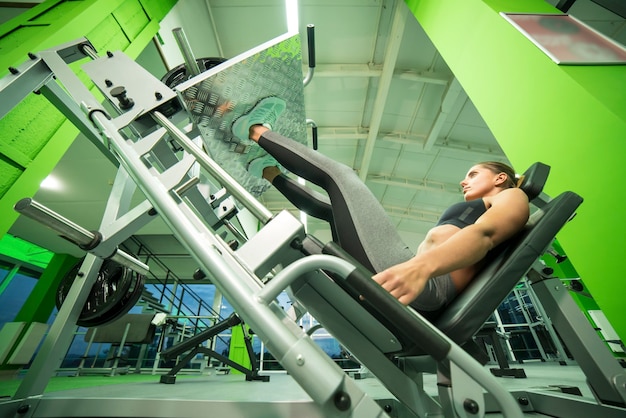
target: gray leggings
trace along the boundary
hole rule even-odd
[[[271,131],[266,131],[257,143],[289,171],[319,186],[327,192],[332,213],[331,220],[338,244],[364,266],[374,272],[378,272],[412,258],[414,254],[402,240],[388,216],[376,198],[351,168],[332,159],[302,144]],[[434,311],[446,305],[455,295],[453,284],[442,276],[431,279],[424,292],[414,303],[420,301],[415,308],[419,310]]]
[[[458,293],[449,273],[444,275],[437,276],[430,279],[422,293],[412,302],[409,305],[420,312],[437,311],[446,306]]]

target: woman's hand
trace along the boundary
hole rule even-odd
[[[418,295],[422,292],[430,276],[425,273],[425,269],[419,267],[419,265],[413,259],[408,261],[391,267],[373,276],[373,280],[379,284],[393,296],[399,300],[402,304],[407,305],[411,302],[416,299]]]

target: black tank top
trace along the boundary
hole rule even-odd
[[[450,224],[462,229],[466,226],[474,224],[479,217],[487,211],[483,199],[476,199],[474,200],[460,202],[451,206],[445,210],[436,225],[436,226]]]

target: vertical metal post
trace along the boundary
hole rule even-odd
[[[74,336],[75,327],[71,324],[76,324],[89,293],[95,281],[103,260],[91,254],[87,254],[79,270],[84,273],[83,277],[78,277],[68,293],[63,304],[42,345],[38,354],[35,358],[24,379],[14,395],[14,399],[25,399],[42,394],[55,370],[59,367]]]
[[[172,30],[175,39],[180,49],[183,56],[184,61],[187,74],[190,78],[194,76],[199,75],[201,72],[199,68],[195,57],[194,56],[183,29],[179,27]]]
[[[79,376],[81,371],[84,367],[85,362],[93,343],[95,336],[97,332],[97,328],[95,328],[92,333],[90,338],[86,349],[82,359],[81,360],[77,369],[76,376]]]
[[[116,374],[117,368],[119,364],[119,360],[123,352],[126,341],[130,328],[131,325],[130,322],[126,324],[125,330],[122,338],[119,344],[119,347],[117,351],[117,354],[114,360],[113,367],[112,365],[110,376],[114,376]]]
[[[551,320],[537,296],[528,279],[526,277],[524,281],[528,290],[528,294],[535,308],[540,316],[547,331],[551,338],[551,340],[557,351],[558,360],[563,363],[571,363],[567,356],[566,351],[562,344],[560,339],[557,335]]]

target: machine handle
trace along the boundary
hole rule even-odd
[[[14,205],[14,209],[21,214],[26,216],[44,225],[56,232],[63,238],[77,245],[82,249],[86,251],[90,251],[96,248],[102,242],[102,236],[98,231],[92,232],[80,226],[30,198],[23,198]],[[112,260],[141,274],[146,275],[149,270],[148,266],[116,247],[114,252],[106,257]]]
[[[85,229],[48,208],[30,198],[23,198],[15,204],[14,209],[18,212],[26,216],[43,224],[56,232],[62,237],[68,240],[82,248],[93,248],[100,241],[100,235]]]
[[[391,323],[419,347],[438,361],[445,359],[451,348],[451,343],[441,332],[437,330],[425,319],[420,315],[411,311],[403,305],[394,297],[373,280],[371,272],[336,243],[331,241],[323,247],[322,252],[345,260],[354,267],[350,273],[345,276],[345,282],[350,288],[364,299],[370,307]]]
[[[311,119],[306,119],[306,123],[307,125],[311,125],[312,141],[312,146],[314,150],[318,150],[318,132],[316,123]]]
[[[432,328],[425,319],[413,314],[395,298],[373,280],[370,272],[363,267],[356,267],[346,278],[346,283],[356,291],[376,310],[399,329],[403,330],[406,335],[417,345],[439,362],[446,358],[451,348],[451,344],[439,332]]]
[[[307,31],[308,53],[308,63],[309,68],[314,68],[316,64],[315,47],[315,41],[314,30],[315,26],[312,24],[307,24]]]

